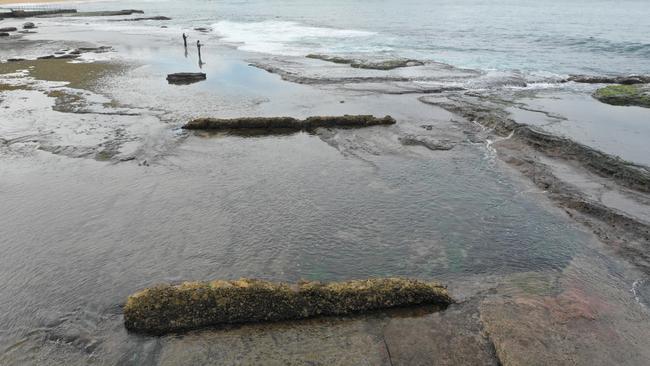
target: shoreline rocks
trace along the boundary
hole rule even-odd
[[[383,278],[332,283],[306,282],[295,284],[276,283],[253,279],[242,279],[235,281],[187,282],[176,286],[160,285],[143,290],[130,296],[124,308],[124,322],[126,328],[131,331],[157,335],[218,325],[303,319],[318,316],[347,315],[382,309],[418,305],[434,305],[445,308],[454,302],[446,288],[438,283],[396,278]]]
[[[316,116],[301,120],[290,117],[249,117],[229,119],[207,118],[194,119],[186,124],[181,128],[192,130],[229,130],[248,129],[271,130],[275,129],[290,130],[307,130],[322,127],[366,127],[380,125],[390,125],[396,123],[395,119],[390,116],[386,116],[382,118],[378,118],[371,115],[345,115],[341,116]]]
[[[593,94],[594,98],[604,103],[619,106],[636,106],[650,108],[650,86],[637,84],[635,85],[611,85],[598,89]]]
[[[378,61],[356,60],[356,59],[318,54],[310,54],[305,57],[313,59],[318,59],[324,61],[341,64],[347,64],[354,68],[381,70],[385,71],[405,67],[421,66],[425,63],[419,60],[407,59],[398,59]]]
[[[603,76],[581,75],[571,75],[566,81],[572,81],[577,83],[600,84],[619,84],[628,85],[650,83],[650,76],[640,75],[616,76]]]

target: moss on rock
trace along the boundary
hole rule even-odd
[[[343,315],[394,307],[429,304],[445,307],[454,302],[445,287],[435,282],[424,282],[410,279],[386,278],[380,279],[356,280],[336,283],[302,282],[294,285],[251,279],[242,279],[234,281],[188,282],[178,285],[159,285],[141,291],[129,297],[124,308],[125,327],[132,331],[157,335],[172,332],[225,324],[272,321],[307,318],[324,315]]]
[[[316,116],[301,120],[289,117],[249,117],[229,119],[207,118],[201,118],[193,120],[183,126],[184,129],[199,130],[229,130],[246,129],[271,130],[275,129],[294,130],[307,130],[320,127],[365,127],[379,125],[389,125],[397,122],[390,116],[386,116],[382,118],[378,118],[371,115],[345,115],[343,116]]]
[[[650,108],[650,87],[638,84],[636,85],[610,85],[599,89],[592,95],[601,102],[613,105],[630,106],[637,106]]]

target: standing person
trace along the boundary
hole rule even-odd
[[[199,39],[198,41],[197,39],[197,45],[199,60],[199,64],[203,64],[201,57],[201,46],[202,46]]]
[[[182,35],[184,43],[184,47],[187,48],[187,38],[188,38],[186,34],[184,32]]]

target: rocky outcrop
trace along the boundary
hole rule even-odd
[[[168,83],[173,84],[189,84],[204,80],[206,80],[206,73],[195,73],[183,72],[181,73],[168,74],[166,80],[167,78]]]
[[[10,36],[10,33],[4,32],[0,32],[0,37],[6,37]]]
[[[606,87],[598,89],[593,95],[593,97],[604,103],[621,106],[637,106],[650,108],[650,85],[611,85]]]
[[[17,28],[15,27],[2,27],[4,28],[0,28],[0,32],[13,32],[17,31]]]
[[[193,120],[183,126],[184,129],[199,130],[237,130],[246,129],[269,130],[307,130],[322,127],[366,127],[370,126],[395,124],[397,122],[390,116],[386,116],[382,118],[378,118],[371,115],[345,115],[341,116],[316,116],[301,120],[290,117],[249,117],[229,119],[207,118],[201,118]]]
[[[422,61],[410,59],[397,59],[376,61],[360,60],[336,56],[332,56],[319,54],[310,54],[305,57],[341,64],[347,64],[355,68],[382,70],[390,70],[404,67],[421,66],[425,64]]]
[[[139,292],[129,297],[124,308],[124,317],[125,327],[132,331],[159,335],[171,332],[225,324],[277,321],[332,315],[344,315],[365,312],[379,309],[426,304],[433,304],[445,308],[453,302],[445,287],[437,283],[406,279],[387,278],[379,279],[359,280],[335,283],[303,282],[296,284],[275,283],[252,279],[242,279],[235,281],[187,282],[176,286],[168,285],[159,285]]]
[[[459,102],[437,102],[431,101],[425,97],[419,97],[421,102],[438,106],[448,111],[462,116],[470,121],[474,121],[494,130],[494,132],[502,136],[511,136],[544,153],[551,157],[580,162],[588,170],[603,177],[610,178],[625,187],[643,192],[650,192],[650,171],[647,167],[633,163],[605,153],[567,138],[551,134],[533,126],[517,122],[510,118],[507,112],[497,108],[486,107],[475,104]]]
[[[650,76],[640,75],[616,76],[601,76],[579,75],[572,75],[565,81],[570,81],[578,83],[601,84],[621,84],[626,85],[639,84],[650,83]]]
[[[32,22],[27,22],[22,25],[23,30],[24,29],[32,29],[36,28],[36,25]]]

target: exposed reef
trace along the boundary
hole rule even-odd
[[[621,84],[625,85],[640,84],[650,83],[650,76],[640,75],[616,76],[602,76],[580,75],[572,75],[565,81],[572,81],[578,83],[601,84]]]
[[[499,156],[529,179],[577,221],[587,226],[604,242],[610,245],[645,272],[650,273],[650,252],[647,247],[650,242],[650,223],[624,212],[609,206],[585,193],[573,184],[560,179],[552,167],[548,165],[548,161],[564,162],[583,174],[587,174],[591,181],[604,187],[623,186],[629,196],[644,196],[650,193],[650,170],[646,166],[635,164],[597,150],[564,137],[554,135],[532,126],[514,121],[503,108],[504,101],[495,99],[491,96],[466,93],[452,96],[445,100],[433,100],[422,96],[419,101],[439,106],[468,120],[492,129],[494,133],[505,138],[498,140]]]
[[[611,85],[598,89],[593,95],[593,97],[604,103],[621,106],[637,106],[650,108],[650,86],[646,85]]]
[[[650,192],[650,171],[645,167],[602,152],[564,137],[556,136],[543,131],[536,127],[516,122],[504,111],[499,109],[467,103],[432,102],[425,97],[420,97],[419,100],[425,103],[436,105],[492,129],[501,136],[511,135],[524,141],[529,145],[550,156],[567,160],[573,160],[578,161],[591,171],[601,176],[612,179],[623,186],[643,192]]]
[[[317,316],[344,315],[388,308],[428,304],[446,307],[454,302],[448,293],[446,287],[434,282],[425,282],[409,279],[387,278],[383,279],[357,280],[337,283],[304,282],[296,284],[275,283],[253,279],[242,279],[234,281],[188,282],[178,285],[160,285],[146,289],[130,296],[124,308],[125,327],[131,331],[159,335],[171,332],[188,330],[217,325],[254,322],[262,322],[309,318]]]
[[[249,117],[229,119],[207,118],[194,119],[186,124],[181,128],[193,130],[234,130],[245,129],[268,130],[307,130],[322,127],[366,127],[380,125],[389,125],[397,123],[391,116],[386,116],[382,118],[378,118],[371,115],[344,115],[342,116],[315,116],[302,120],[290,117]]]
[[[377,61],[360,60],[356,59],[336,56],[332,56],[320,54],[310,54],[305,57],[341,64],[347,64],[354,68],[381,70],[390,70],[403,67],[421,66],[425,64],[422,61],[410,59],[397,59]]]

